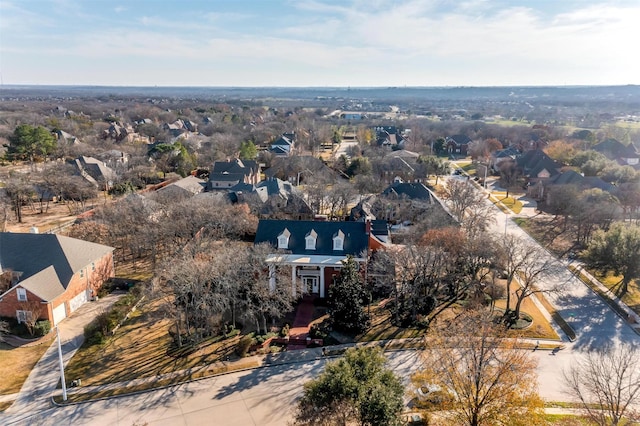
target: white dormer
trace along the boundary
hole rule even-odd
[[[277,240],[278,238],[278,249],[288,249],[289,243],[289,239],[291,234],[286,227],[282,232],[282,233],[278,235]]]
[[[308,250],[315,250],[316,248],[317,234],[313,228],[305,237],[305,249]]]
[[[344,234],[340,229],[337,234],[333,237],[333,250],[337,250],[342,251],[344,246],[344,239],[345,235]]]

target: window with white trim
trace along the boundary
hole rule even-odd
[[[345,235],[344,234],[340,229],[337,234],[333,237],[333,250],[342,251],[344,246],[344,239]]]
[[[278,242],[278,249],[287,249],[289,245],[289,239],[291,234],[286,227],[278,236],[277,238]]]
[[[318,234],[312,229],[307,235],[305,238],[305,249],[308,250],[315,250],[316,248],[317,236]]]
[[[24,323],[30,320],[32,315],[32,311],[18,310],[16,312],[16,317],[18,321],[18,323]]]
[[[27,301],[27,294],[26,289],[22,288],[18,288],[16,289],[17,295],[17,300],[20,301]]]

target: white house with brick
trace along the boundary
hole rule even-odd
[[[12,233],[0,233],[0,317],[14,317],[21,323],[36,314],[39,319],[50,321],[53,327],[89,300],[106,280],[114,275],[113,251],[112,247],[54,234]]]

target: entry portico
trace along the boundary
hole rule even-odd
[[[279,252],[268,255],[266,260],[270,267],[270,288],[275,289],[276,283],[276,268],[291,267],[291,287],[293,295],[313,294],[322,298],[326,297],[329,286],[333,283],[343,265],[342,262],[351,256],[359,263],[365,263],[371,249],[372,250],[385,244],[373,233],[370,222],[333,222],[274,220],[260,220],[256,235],[255,244],[268,243]],[[386,224],[384,223],[373,228],[386,231]]]
[[[327,284],[332,282],[335,276],[342,266],[342,262],[347,259],[347,256],[295,255],[293,254],[272,254],[267,257],[266,261],[273,269],[276,265],[291,266],[292,294],[295,296],[299,294],[316,294],[322,298],[326,297]],[[364,263],[367,259],[358,257],[353,259],[359,263]],[[275,282],[271,282],[271,287],[274,288]],[[275,274],[271,274],[273,281],[275,278]]]

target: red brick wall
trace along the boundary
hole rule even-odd
[[[35,302],[42,302],[42,300],[27,290],[27,302],[19,301],[17,298],[17,292],[15,288],[3,296],[0,305],[0,316],[5,317],[9,317],[16,318],[16,310],[30,310],[29,305]],[[41,312],[39,316],[42,319],[49,319],[47,305],[41,304],[39,308]]]
[[[94,262],[94,267],[91,263],[83,268],[83,273],[77,272],[71,279],[66,291],[61,295],[46,305],[41,307],[40,319],[46,319],[53,322],[53,309],[62,303],[66,304],[66,311],[67,315],[71,315],[69,301],[82,292],[93,289],[97,294],[97,289],[110,277],[114,276],[114,266],[112,253],[110,252],[102,258]],[[11,317],[16,317],[16,310],[27,310],[22,307],[24,303],[17,300],[17,293],[15,289],[5,295],[0,303],[0,316]],[[41,300],[31,293],[27,291],[27,301]]]

